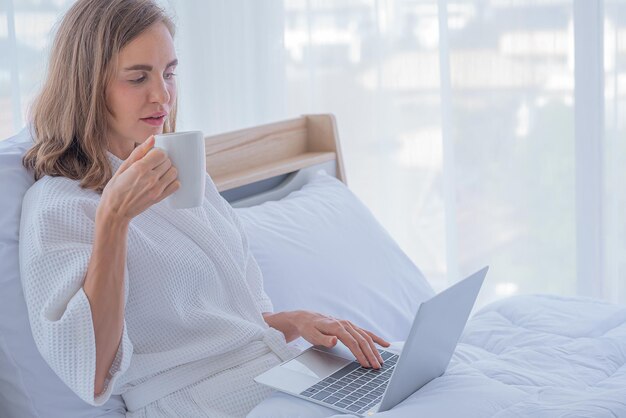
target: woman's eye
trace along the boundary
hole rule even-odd
[[[176,74],[172,72],[170,73],[166,73],[165,76],[166,79],[170,79],[176,76]]]
[[[130,80],[132,83],[138,84],[144,81],[146,77],[144,76],[142,76],[136,79]]]

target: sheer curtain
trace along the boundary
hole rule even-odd
[[[247,0],[194,1],[182,0],[169,0],[166,4],[173,15],[177,24],[176,42],[180,65],[177,70],[180,103],[179,120],[182,129],[199,129],[208,134],[231,130],[246,126],[251,126],[282,118],[285,114],[286,69],[284,60],[283,29],[284,14],[282,1],[276,0],[253,1]]]
[[[604,46],[603,67],[604,81],[603,98],[604,120],[600,121],[604,135],[603,140],[604,150],[601,170],[604,181],[601,200],[604,204],[604,222],[601,235],[604,250],[603,273],[604,297],[610,300],[626,304],[626,191],[624,179],[626,179],[626,10],[626,2],[619,0],[606,0],[604,6]]]
[[[364,0],[212,0],[206,1],[162,0],[176,17],[180,108],[179,129],[200,129],[209,134],[311,113],[333,112],[337,117],[349,184],[438,290],[487,263],[491,268],[479,304],[510,295],[542,292],[597,297],[626,304],[625,185],[626,141],[626,3],[622,0]],[[0,103],[0,137],[7,137],[24,124],[26,107],[37,87],[45,64],[43,57],[52,23],[72,1],[3,1],[0,11]]]

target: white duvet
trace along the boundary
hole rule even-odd
[[[380,418],[432,417],[626,417],[626,307],[613,305],[589,299],[548,296],[519,296],[492,304],[475,314],[469,321],[448,369],[444,375],[432,381],[392,410],[377,414]],[[272,396],[258,406],[248,417],[307,417],[331,415],[327,409],[283,394]]]

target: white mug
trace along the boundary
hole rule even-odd
[[[189,131],[185,132],[178,132],[155,135],[155,146],[164,150],[177,170],[180,183],[180,188],[166,199],[171,207],[175,209],[180,209],[198,207],[202,205],[205,191],[206,171],[206,167],[205,144],[202,132],[198,131]]]

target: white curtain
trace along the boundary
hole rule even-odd
[[[161,0],[176,15],[180,109],[178,129],[199,129],[211,134],[310,113],[333,112],[337,117],[349,184],[438,290],[488,263],[491,267],[479,304],[510,295],[538,292],[590,296],[626,304],[626,175],[626,3],[622,0],[421,0]],[[0,104],[0,137],[9,136],[24,124],[26,107],[43,73],[45,50],[52,24],[71,1],[2,0],[0,12]]]
[[[192,1],[186,0],[169,0],[167,4],[177,23],[176,41],[180,65],[177,70],[180,104],[178,118],[181,128],[202,130],[206,134],[222,132],[280,119],[284,116],[285,103],[286,69],[284,60],[283,33],[284,14],[282,0],[255,1],[251,0]]]

